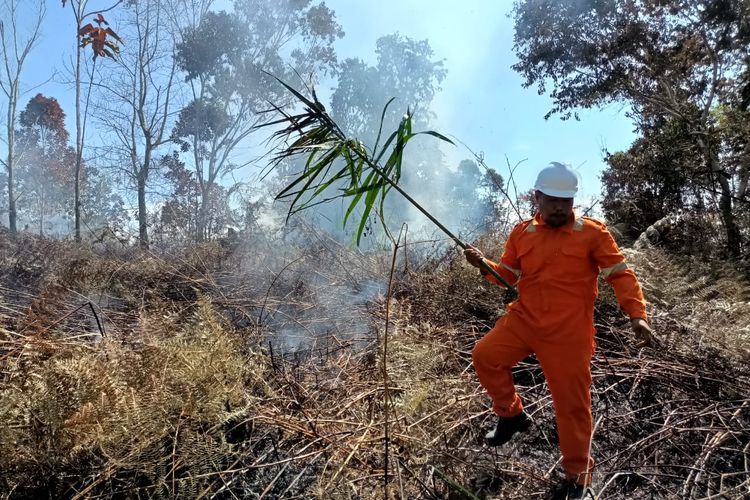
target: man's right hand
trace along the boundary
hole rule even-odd
[[[659,344],[659,339],[654,335],[653,331],[647,322],[641,318],[633,318],[631,321],[631,327],[639,342],[636,347],[640,348],[652,346],[657,347]]]
[[[479,268],[484,258],[483,254],[480,250],[468,244],[468,248],[464,249],[464,254],[468,263],[475,267]]]

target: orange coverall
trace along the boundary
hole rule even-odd
[[[488,262],[507,281],[518,286],[519,298],[508,306],[506,312],[477,344],[472,353],[473,363],[480,382],[492,399],[494,412],[501,417],[512,417],[522,412],[523,406],[514,386],[511,368],[528,355],[535,353],[544,373],[553,399],[563,463],[567,478],[588,485],[593,461],[589,456],[589,445],[592,431],[590,362],[594,351],[593,305],[598,294],[597,279],[600,273],[614,289],[621,307],[630,318],[647,318],[642,290],[633,271],[629,269],[619,248],[604,224],[592,218],[572,216],[565,226],[553,228],[545,224],[539,213],[535,218],[518,224],[509,235],[500,263]],[[499,285],[495,278],[487,274],[487,279]]]

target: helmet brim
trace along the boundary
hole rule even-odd
[[[544,188],[536,187],[535,189],[545,194],[545,195],[560,198],[574,198],[578,190],[557,190],[548,188]]]

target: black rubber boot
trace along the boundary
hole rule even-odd
[[[520,433],[526,431],[532,423],[531,419],[524,411],[518,415],[509,418],[499,417],[494,430],[486,434],[485,439],[488,446],[499,446],[508,442],[516,433]]]
[[[593,500],[595,497],[593,490],[590,486],[586,487],[571,480],[565,480],[553,489],[551,499],[554,500],[578,500],[589,499]]]

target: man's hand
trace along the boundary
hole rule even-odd
[[[639,342],[636,346],[637,348],[653,346],[658,343],[658,339],[655,337],[651,328],[645,320],[641,318],[635,318],[631,320],[631,326],[634,333]]]
[[[464,254],[468,263],[473,266],[479,268],[484,258],[482,252],[478,249],[470,245],[467,246],[469,247],[464,250]]]

